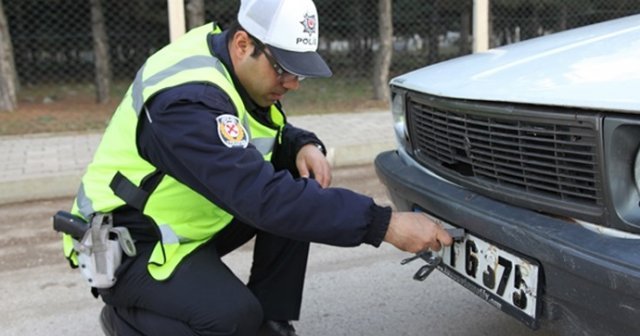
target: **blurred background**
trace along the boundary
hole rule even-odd
[[[0,117],[0,135],[40,132],[89,130],[103,127],[138,69],[149,55],[169,43],[168,0],[0,0]],[[414,69],[472,52],[472,18],[473,0],[315,0],[319,15],[320,41],[319,51],[330,65],[334,73],[334,78],[304,81],[299,91],[286,97],[284,102],[288,114],[335,113],[385,109],[388,105],[386,93],[388,80],[394,76]],[[640,13],[640,0],[489,0],[489,47],[496,47],[551,33],[619,17]],[[184,0],[186,29],[216,20],[224,29],[235,19],[240,0]]]

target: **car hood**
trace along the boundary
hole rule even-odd
[[[509,102],[624,111],[640,113],[640,14],[628,17],[537,38],[499,48],[454,59],[423,68],[392,79],[390,84],[445,97],[487,101]]]

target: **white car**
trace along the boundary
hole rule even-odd
[[[375,164],[378,175],[389,190],[398,209],[424,212],[447,226],[465,229],[465,238],[444,251],[438,269],[495,306],[533,328],[548,327],[569,335],[640,335],[640,15],[628,17],[537,38],[436,64],[394,78],[391,82],[393,117],[399,149],[378,154]]]

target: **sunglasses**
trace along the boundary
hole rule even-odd
[[[283,69],[282,67],[269,52],[265,50],[269,48],[267,46],[252,36],[250,36],[254,44],[256,49],[263,54],[272,67],[276,73],[279,80],[283,82],[290,81],[296,79],[300,81],[304,80],[307,77],[292,74]]]

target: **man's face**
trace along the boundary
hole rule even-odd
[[[253,101],[260,106],[265,107],[272,105],[275,101],[279,100],[290,90],[297,90],[299,86],[299,80],[295,77],[288,74],[279,75],[274,67],[274,60],[267,48],[261,49],[255,55],[254,51],[257,46],[248,35],[246,32],[240,31],[235,34],[230,43],[230,54],[232,58],[234,69],[239,80]]]

